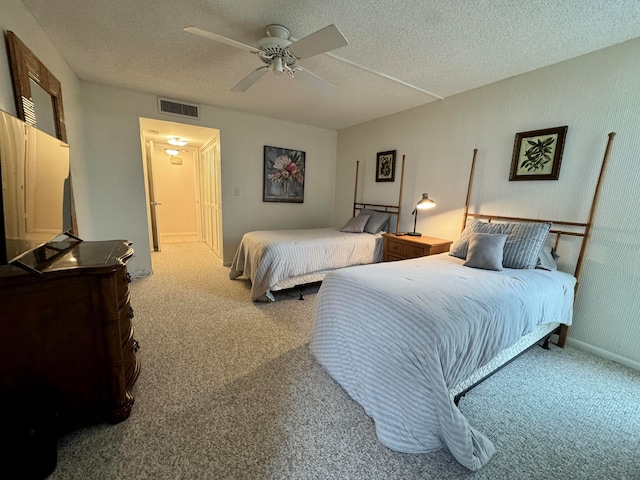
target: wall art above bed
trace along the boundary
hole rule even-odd
[[[305,152],[301,151],[278,147],[268,146],[264,145],[264,164],[263,197],[263,202],[276,202],[303,203],[304,197],[305,167]]]
[[[376,169],[376,182],[393,182],[395,178],[396,150],[381,152],[377,152]]]
[[[555,180],[559,179],[559,174],[565,138],[568,127],[562,126],[547,129],[516,133],[510,176],[509,180]]]

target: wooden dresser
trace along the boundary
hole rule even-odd
[[[25,403],[49,410],[55,415],[63,430],[102,421],[117,423],[129,417],[134,400],[131,390],[141,368],[136,353],[138,346],[134,339],[132,323],[133,313],[130,303],[126,262],[133,254],[130,242],[121,240],[77,243],[71,240],[51,244],[22,258],[23,264],[42,273],[30,273],[13,266],[1,266],[0,271],[0,397],[4,416],[19,412]]]
[[[393,261],[414,258],[448,252],[452,241],[443,239],[425,236],[406,236],[408,235],[397,236],[394,234],[388,233],[383,235],[384,242],[383,261]]]

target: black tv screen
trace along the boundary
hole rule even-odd
[[[2,186],[2,203],[0,229],[2,244],[0,250],[0,264],[10,263],[29,251],[41,246],[62,233],[64,229],[64,216],[65,190],[69,174],[69,149],[67,144],[58,139],[39,130],[0,110],[0,178]]]

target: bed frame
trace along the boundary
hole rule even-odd
[[[404,175],[405,159],[405,155],[402,155],[402,159],[400,179],[398,201],[397,205],[374,204],[358,202],[357,199],[358,189],[359,167],[360,160],[356,162],[356,168],[353,205],[353,216],[355,216],[360,210],[365,209],[373,210],[379,212],[388,213],[392,215],[396,215],[396,226],[395,231],[397,234],[400,223],[401,209],[403,193]]]
[[[478,213],[469,213],[469,207],[477,153],[478,149],[474,149],[462,225],[463,231],[469,218],[483,219],[489,221],[508,222],[551,223],[552,227],[549,233],[555,236],[554,250],[557,250],[563,237],[579,237],[579,251],[573,272],[576,279],[575,291],[577,295],[586,250],[590,237],[594,217],[600,194],[604,174],[608,161],[615,132],[610,132],[607,143],[594,193],[588,218],[586,222],[574,222],[493,215]],[[474,379],[465,381],[449,390],[456,405],[465,394],[535,345],[540,344],[543,348],[548,349],[550,339],[554,334],[558,335],[557,346],[564,347],[568,331],[568,326],[561,324],[556,327],[551,327],[545,330],[532,332],[515,345],[502,352],[504,352],[474,373]]]
[[[359,166],[360,162],[359,159],[356,163],[355,182],[354,186],[353,209],[352,213],[354,217],[360,210],[366,209],[384,213],[388,213],[396,216],[396,226],[395,231],[397,232],[399,227],[403,192],[404,177],[405,155],[402,155],[402,159],[400,179],[398,201],[397,205],[368,203],[357,202],[358,192]],[[318,284],[322,281],[318,281],[313,281],[291,286],[290,289],[298,289],[298,300],[304,300],[305,289]],[[390,220],[385,227],[390,227]]]

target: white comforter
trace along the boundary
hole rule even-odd
[[[318,361],[374,419],[379,440],[391,449],[409,453],[430,452],[446,445],[460,463],[472,470],[480,469],[493,455],[495,447],[486,436],[472,428],[454,403],[448,390],[540,324],[550,322],[571,323],[575,279],[566,273],[540,270],[505,270],[501,272],[487,271],[462,266],[462,261],[445,254],[417,259],[366,266],[334,272],[327,275],[318,294],[310,348]]]
[[[274,300],[269,288],[286,279],[320,271],[378,262],[382,261],[382,239],[380,234],[374,235],[366,233],[346,233],[333,228],[260,231],[246,233],[243,237],[232,262],[229,276],[232,280],[243,275],[252,281],[251,300]]]

